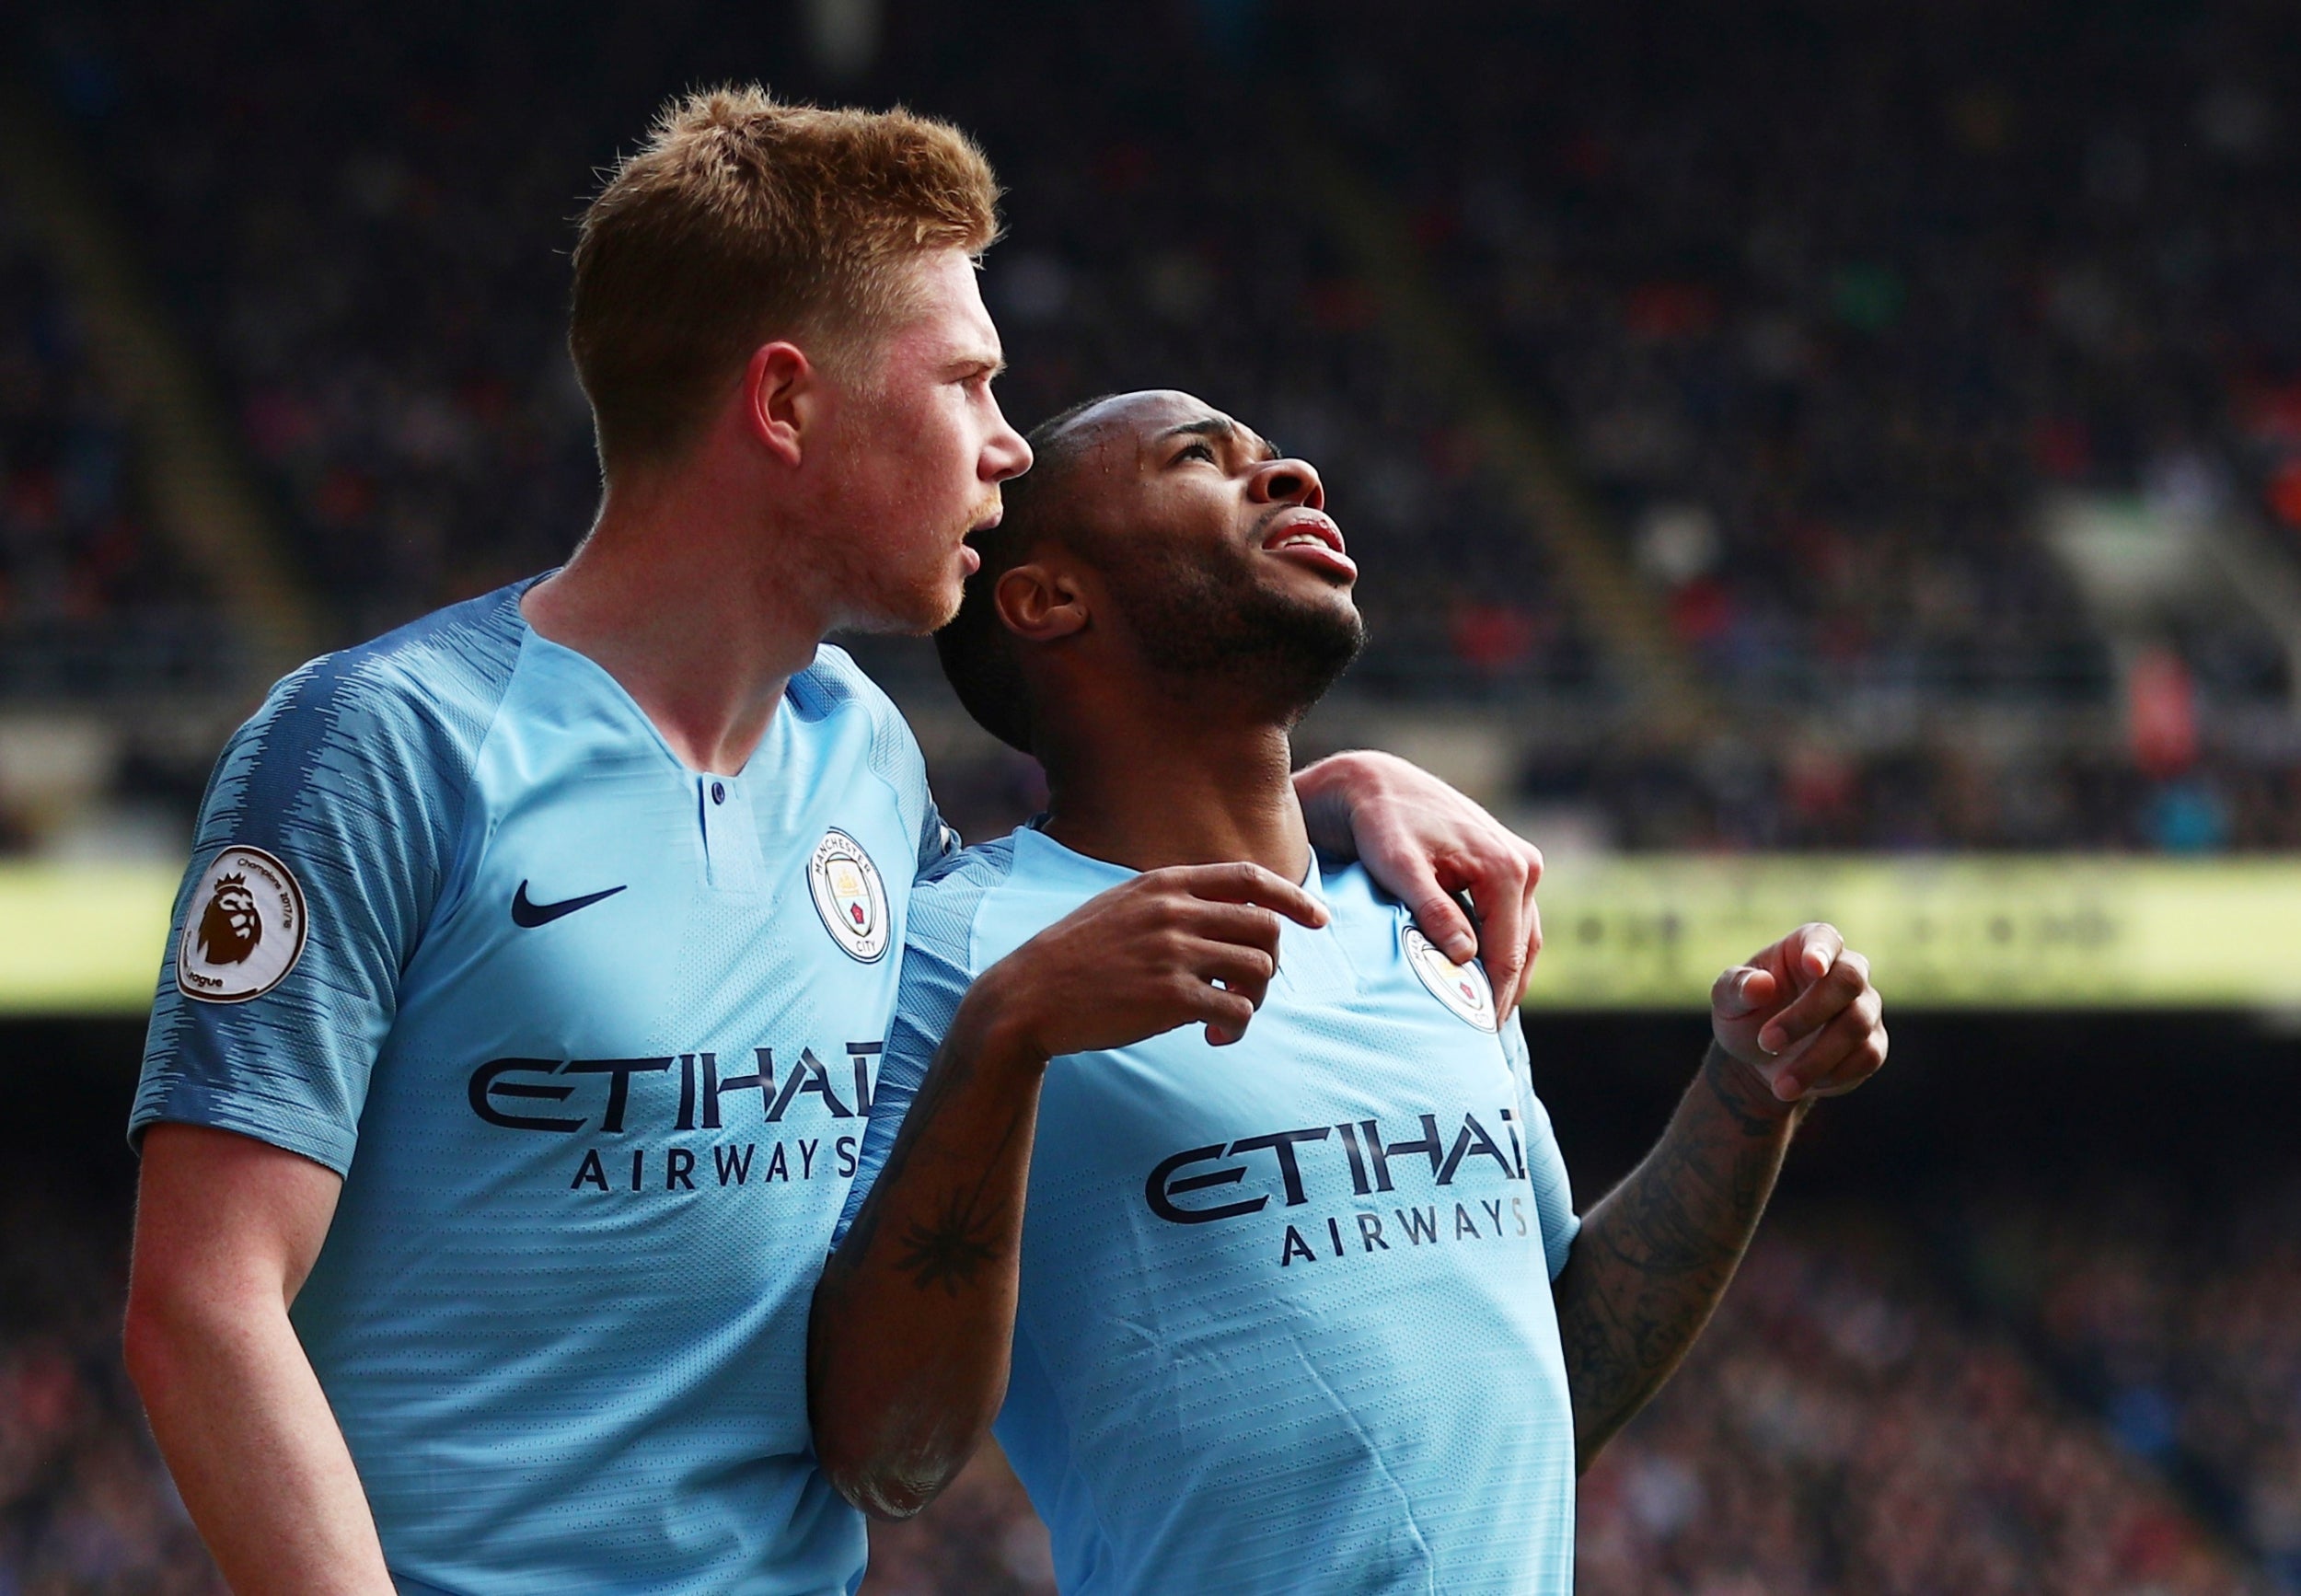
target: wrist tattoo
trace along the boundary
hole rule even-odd
[[[1737,1059],[1713,1038],[1705,1056],[1700,1075],[1716,1100],[1746,1135],[1770,1136],[1802,1112],[1804,1102],[1786,1103],[1775,1097],[1755,1069]]]

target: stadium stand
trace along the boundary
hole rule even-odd
[[[1947,1147],[1948,1177],[1919,1177],[1875,1115],[1852,1141],[1801,1151],[1810,1168],[1867,1166],[1858,1201],[1835,1183],[1793,1194],[1772,1216],[1726,1305],[1662,1398],[1604,1453],[1583,1485],[1578,1588],[1595,1596],[2263,1596],[2294,1589],[2295,1370],[2301,1364],[2291,1195],[2217,1200],[2202,1208],[2176,1197],[2180,1162],[2059,1181],[2054,1195],[2009,1199]],[[0,1073],[24,1116],[0,1136],[0,1156],[17,1174],[0,1215],[0,1589],[22,1591],[214,1591],[211,1575],[149,1449],[115,1353],[129,1176],[104,1069],[43,1036],[43,1055],[77,1065],[69,1080]],[[981,1458],[929,1515],[874,1533],[868,1596],[1044,1596],[1054,1590],[1045,1532],[997,1455]],[[1650,1131],[1650,1103],[1604,1109],[1606,1125],[1587,1125],[1591,1103],[1619,1101],[1621,1087],[1582,1088],[1570,1139],[1634,1148]],[[2143,1144],[2163,1132],[2144,1098],[2108,1107]],[[1971,1098],[1975,1076],[1947,1070],[1935,1112]],[[2197,1490],[2228,1490],[2235,1537]],[[1574,1041],[1537,1031],[1537,1057]],[[1601,1178],[1608,1144],[1585,1162]]]
[[[2295,1242],[2301,1191],[2272,1186],[2211,1202],[2149,1182],[2127,1181],[2082,1204],[2017,1199],[1975,1203],[1971,1248],[1972,1269],[1987,1292],[2028,1330],[2071,1386],[2101,1412],[2130,1451],[2191,1477],[2288,1588],[2301,1583],[2301,1252]]]
[[[123,1223],[116,1206],[91,1210],[17,1195],[0,1206],[0,1590],[110,1596],[222,1596],[223,1589],[151,1446],[116,1351],[124,1278]]]
[[[75,35],[62,49],[135,118],[95,117],[119,186],[164,242],[158,260],[234,398],[245,438],[287,507],[303,561],[354,636],[561,558],[586,524],[597,486],[585,413],[561,350],[567,222],[596,168],[642,125],[661,88],[732,54],[630,14],[601,18],[632,48],[607,50],[508,17],[472,30],[457,8],[415,6],[364,19],[245,0],[188,16],[171,7],[119,6],[99,46]],[[1333,467],[1393,579],[1376,584],[1393,642],[1369,667],[1375,677],[1574,679],[1586,670],[1532,547],[1428,407],[1363,335],[1365,296],[1323,255],[1312,227],[1252,156],[1255,132],[1189,60],[1187,36],[1127,46],[1123,20],[1083,10],[1057,28],[1003,38],[998,61],[956,10],[916,18],[898,65],[911,99],[965,121],[999,158],[1016,226],[988,282],[1013,346],[1011,406],[1026,420],[1095,390],[1155,383],[1194,387]],[[1244,145],[1243,159],[1209,163],[1198,142],[1212,134]],[[1059,64],[1084,55],[1099,67],[1084,75]]]
[[[2027,21],[1892,10],[1844,27],[1798,10],[1452,8],[1402,40],[1372,15],[1241,11],[1243,40],[1301,58],[1304,89],[1281,102],[1245,80],[1183,19],[1026,6],[1002,28],[926,0],[894,12],[869,96],[896,91],[980,133],[1010,184],[1012,227],[985,282],[1011,343],[1010,408],[1027,421],[1090,391],[1160,381],[1196,387],[1324,465],[1364,563],[1375,640],[1352,698],[1499,708],[1497,800],[1577,805],[1601,840],[1620,847],[2097,847],[2201,851],[2292,845],[2301,746],[2289,708],[2301,622],[2287,392],[2295,337],[2275,286],[2287,148],[2247,68],[2278,40],[2273,7],[2216,28],[2146,17],[2096,30],[2064,75],[2053,6]],[[599,6],[587,29],[417,5],[376,17],[239,0],[199,12],[119,0],[51,24],[50,66],[224,385],[311,579],[348,639],[561,557],[583,527],[595,487],[583,413],[559,345],[567,216],[663,87],[739,65],[802,90],[826,90],[771,16],[734,24]],[[1404,231],[1399,256],[1460,318],[1467,344],[1555,442],[1558,515],[1528,504],[1479,428],[1452,372],[1401,346],[1388,283],[1304,175],[1304,126],[1380,182]],[[1597,526],[1702,694],[1725,693],[1732,717],[1653,726],[1611,659],[1624,604],[1559,551],[1563,521]],[[2240,572],[2163,611],[2116,606],[2074,549],[2116,515]],[[942,702],[918,651],[874,646],[873,659],[925,705]],[[2082,84],[2121,84],[2118,115],[2098,114]]]
[[[0,696],[12,700],[71,698],[197,676],[217,641],[204,620],[201,589],[154,527],[145,501],[142,461],[120,397],[88,358],[84,326],[16,208],[0,203]]]
[[[1529,781],[1593,791],[1627,845],[2282,847],[2293,838],[2292,458],[2285,401],[2301,335],[2280,284],[2291,254],[2291,150],[2258,64],[2292,46],[2289,13],[2255,5],[2080,19],[2072,7],[1879,7],[1856,19],[1815,8],[1644,5],[1459,12],[1367,50],[1381,18],[1293,16],[1323,114],[1408,208],[1432,272],[1481,328],[1509,382],[1541,396],[1605,516],[1706,677],[1731,693],[1742,746],[1544,761]],[[2203,562],[2277,571],[2268,586],[2138,616],[2113,603],[2054,519],[2113,504]],[[2068,732],[2107,711],[2145,720],[2153,689],[2197,724],[2156,741],[2140,725]],[[2030,723],[2014,748],[1969,711],[1991,705]],[[1831,725],[1750,745],[1750,729],[1798,715]]]
[[[1593,1596],[1663,1591],[1798,1593],[1839,1590],[1903,1596],[1935,1589],[1995,1594],[2133,1590],[2236,1595],[2271,1588],[2210,1539],[2148,1469],[2055,1396],[2006,1336],[1960,1324],[1892,1225],[1802,1230],[1794,1220],[1774,1224],[1752,1250],[1726,1304],[1671,1386],[1583,1478],[1577,1588]]]

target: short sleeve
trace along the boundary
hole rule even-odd
[[[410,701],[404,683],[376,683],[353,655],[318,660],[283,681],[221,755],[202,804],[191,866],[178,899],[129,1131],[133,1142],[156,1121],[189,1122],[249,1135],[346,1173],[352,1161],[371,1070],[397,1011],[399,977],[439,892],[464,781],[447,731]]]
[[[896,1012],[884,1051],[857,1172],[833,1239],[834,1250],[852,1225],[885,1164],[896,1138],[976,973],[973,965],[975,916],[989,886],[1003,876],[1012,842],[1005,839],[958,855],[940,877],[919,885],[910,903]]]
[[[1529,1182],[1533,1190],[1550,1278],[1555,1281],[1566,1266],[1581,1221],[1573,1210],[1568,1172],[1544,1106],[1532,1091],[1530,1055],[1518,1014],[1512,1012],[1504,1019],[1499,1035],[1511,1067],[1525,1082],[1525,1158]]]

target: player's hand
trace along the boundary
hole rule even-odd
[[[1725,970],[1713,986],[1713,1034],[1723,1050],[1755,1070],[1781,1102],[1835,1095],[1853,1090],[1883,1066],[1889,1050],[1880,996],[1870,982],[1868,961],[1844,946],[1841,933],[1829,924],[1810,923],[1752,956],[1748,964]]]
[[[978,1022],[997,1025],[1032,1059],[1127,1046],[1194,1022],[1207,1024],[1208,1042],[1222,1046],[1243,1035],[1278,966],[1280,915],[1314,929],[1327,922],[1327,909],[1302,887],[1253,863],[1174,867],[1148,873],[1099,895],[992,966],[977,982],[965,1003],[988,1008]]]
[[[1314,840],[1330,851],[1355,853],[1376,882],[1408,907],[1424,935],[1458,964],[1479,957],[1493,987],[1498,1011],[1507,1013],[1518,1001],[1543,943],[1535,894],[1544,869],[1541,852],[1451,787],[1393,755],[1361,751],[1336,755],[1299,771],[1295,781]],[[1452,895],[1466,889],[1478,914],[1474,928]]]

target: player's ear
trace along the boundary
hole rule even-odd
[[[746,364],[741,397],[746,430],[754,440],[784,464],[796,467],[802,461],[807,434],[823,420],[827,396],[819,371],[797,345],[780,341],[757,348]]]
[[[1076,633],[1085,627],[1089,616],[1075,577],[1058,565],[1042,561],[1031,561],[1013,567],[1000,577],[994,595],[998,614],[1009,630],[1028,641],[1046,642]]]

